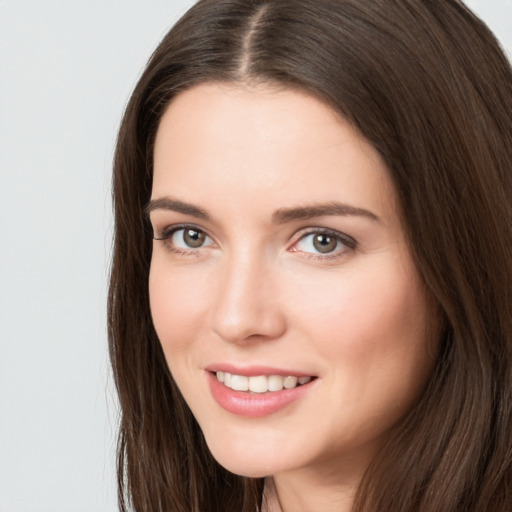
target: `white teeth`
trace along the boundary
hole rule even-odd
[[[283,389],[292,389],[300,385],[306,384],[312,380],[312,377],[281,376],[277,375],[264,376],[266,375],[246,377],[248,376],[237,375],[218,371],[220,372],[216,372],[217,380],[226,386],[236,391],[249,391],[253,393],[262,393],[279,391]]]
[[[231,383],[231,387],[233,390],[240,391],[248,391],[249,389],[249,379],[247,376],[233,375],[232,374]]]
[[[272,375],[268,377],[268,390],[271,391],[278,391],[282,390],[283,386],[283,377],[276,375]]]
[[[267,391],[268,391],[268,382],[267,377],[263,376],[251,376],[249,379],[249,389],[251,392],[258,393],[263,393]]]
[[[289,389],[296,387],[298,380],[298,378],[293,376],[286,376],[288,377],[284,378],[283,383],[284,388]]]

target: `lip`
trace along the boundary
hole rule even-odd
[[[216,402],[225,410],[235,415],[253,418],[257,418],[267,416],[275,413],[293,404],[298,401],[310,392],[314,387],[318,379],[314,379],[308,383],[294,388],[260,394],[233,390],[219,382],[213,370],[208,370],[206,373],[209,387],[212,395]],[[261,375],[293,375],[297,376],[296,372],[288,373],[282,373],[282,370],[272,369],[269,374],[267,367],[263,373],[260,368],[252,367],[251,372],[254,370],[256,373],[238,373],[239,369],[232,372],[238,375],[254,376]],[[232,373],[229,369],[222,370],[218,366],[216,371],[226,371]],[[307,376],[305,374],[299,374],[298,376]],[[229,366],[223,366],[225,369]]]
[[[219,363],[206,366],[204,369],[209,372],[226,372],[237,375],[247,376],[247,377],[264,375],[267,376],[273,375],[290,376],[302,377],[305,376],[315,376],[313,374],[294,370],[260,365],[253,365],[245,367],[232,365],[227,363]]]

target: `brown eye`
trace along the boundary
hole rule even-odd
[[[174,228],[170,227],[168,231],[163,233],[161,237],[155,239],[163,242],[166,247],[172,250],[186,250],[199,249],[213,245],[213,241],[204,231],[193,226],[187,226],[183,227],[179,226]]]
[[[316,250],[321,253],[328,253],[334,251],[337,247],[338,243],[338,239],[332,236],[323,233],[319,233],[314,235],[313,241],[313,245]]]
[[[291,250],[309,254],[318,258],[326,258],[341,257],[350,251],[354,251],[358,245],[354,239],[346,234],[323,229],[304,234],[293,246]]]
[[[205,233],[199,230],[190,228],[183,230],[183,241],[185,245],[191,248],[196,248],[201,247],[204,243],[206,239]]]

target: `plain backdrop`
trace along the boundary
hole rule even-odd
[[[117,412],[106,348],[105,308],[112,222],[110,196],[110,175],[114,141],[123,108],[150,53],[171,25],[193,2],[189,0],[31,0],[0,0],[0,445],[0,512],[112,512],[117,510],[115,475],[115,439]],[[467,4],[482,16],[512,55],[512,0],[468,0]]]

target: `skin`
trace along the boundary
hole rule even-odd
[[[265,86],[250,87],[225,84],[202,84],[179,94],[161,119],[155,143],[151,219],[156,239],[154,243],[149,284],[152,318],[173,376],[201,427],[213,456],[231,472],[254,477],[266,477],[267,510],[310,511],[350,510],[354,492],[366,467],[400,420],[415,404],[432,370],[434,347],[429,334],[430,304],[407,245],[389,172],[378,153],[355,129],[323,103],[302,92]],[[307,394],[278,412],[255,419],[228,413],[211,397],[205,368],[217,362],[240,366],[261,365],[292,369],[317,377]],[[275,211],[336,202],[370,213],[316,215],[311,218],[285,218],[275,223]],[[206,234],[204,245],[195,249],[184,244],[182,230],[168,237],[169,227],[189,223]],[[311,228],[340,233],[333,251],[320,254],[312,242]],[[208,220],[193,212],[177,212],[162,205],[169,197],[207,211]]]

